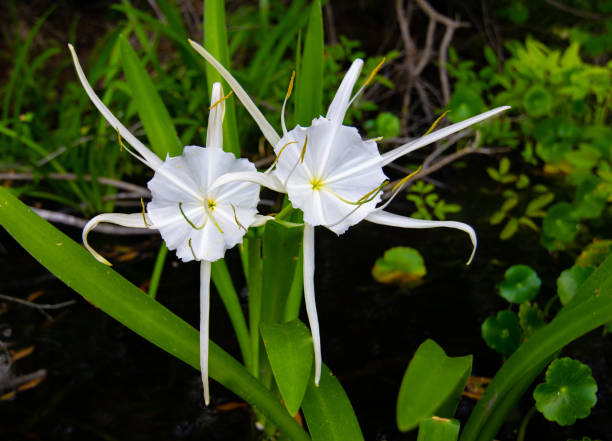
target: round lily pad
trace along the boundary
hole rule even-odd
[[[520,306],[518,315],[519,317],[520,326],[523,332],[524,339],[528,339],[535,332],[546,324],[543,313],[536,304],[532,304],[529,302],[524,302]]]
[[[561,273],[557,280],[557,292],[562,304],[565,305],[574,297],[578,289],[581,285],[591,274],[595,269],[592,267],[579,266],[575,265]]]
[[[586,418],[597,401],[596,393],[598,388],[596,382],[591,374],[591,370],[588,366],[570,358],[566,357],[552,362],[547,369],[545,383],[538,384],[533,393],[537,409],[550,421],[554,421],[563,426],[572,425],[577,419]]]
[[[514,352],[519,347],[521,336],[521,330],[519,325],[519,321],[515,313],[508,310],[504,310],[499,312],[496,316],[489,316],[483,323],[481,327],[481,334],[487,345],[494,350],[500,353],[508,355]]]
[[[383,258],[377,259],[371,273],[375,279],[382,283],[409,284],[414,284],[422,279],[426,273],[426,269],[424,264],[424,260],[418,251],[409,247],[394,247],[385,252]]]
[[[536,297],[541,285],[541,281],[536,272],[530,267],[526,265],[514,265],[506,270],[504,280],[498,287],[501,296],[511,303],[521,303],[532,300]]]

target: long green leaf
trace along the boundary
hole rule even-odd
[[[433,416],[444,417],[452,417],[464,386],[471,371],[472,361],[472,356],[456,357],[448,357],[442,348],[429,338],[419,346],[406,371],[400,387],[397,405],[397,426],[402,431],[407,431],[417,427],[421,421],[428,419]]]
[[[293,416],[298,412],[307,387],[308,381],[312,379],[310,375],[313,361],[312,338],[310,331],[301,321],[295,320],[287,323],[262,325],[261,332],[268,357],[276,382],[289,414]]]
[[[199,334],[195,329],[144,293],[112,269],[95,261],[85,249],[38,216],[11,194],[7,189],[0,187],[0,223],[33,257],[65,283],[99,308],[135,332],[169,353],[199,370]],[[210,376],[255,406],[271,420],[291,439],[308,441],[309,437],[272,394],[267,390],[234,359],[211,341],[209,353]],[[194,291],[194,303],[198,296]]]
[[[433,417],[423,421],[419,425],[419,429],[417,441],[455,441],[458,439],[460,424],[458,420]]]
[[[228,69],[230,68],[229,52],[227,38],[224,2],[223,0],[206,0],[204,7],[204,46],[220,63]],[[238,136],[234,102],[232,99],[227,99],[226,104],[225,117],[223,127],[224,144],[223,149],[240,157],[240,146]],[[212,90],[212,86],[214,82],[222,82],[225,93],[229,92],[230,88],[210,63],[206,63],[206,73],[208,85],[208,91]]]
[[[125,36],[120,36],[120,45],[123,67],[138,114],[142,122],[152,150],[163,160],[168,153],[172,156],[179,156],[182,152],[182,147],[169,114],[152,81],[138,57]]]
[[[487,388],[485,393],[474,409],[461,435],[460,441],[483,441],[493,439],[507,415],[522,394],[546,365],[547,361],[566,345],[590,331],[612,320],[612,255],[610,255],[579,289],[574,299],[551,322],[534,333],[503,365]]]
[[[312,3],[310,15],[304,46],[304,52],[297,72],[296,85],[295,107],[296,111],[296,123],[305,126],[309,126],[314,118],[318,117],[322,112],[323,86],[323,63],[324,47],[322,14],[320,0],[316,0]]]
[[[327,367],[323,364],[319,387],[315,386],[313,377],[311,377],[302,405],[303,412],[313,441],[360,441],[364,439],[352,406],[345,392],[340,383]]]

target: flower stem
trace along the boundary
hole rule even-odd
[[[162,242],[158,252],[151,277],[148,293],[151,298],[155,300],[161,277],[163,270],[164,265],[168,250],[164,242]]]

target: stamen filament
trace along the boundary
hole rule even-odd
[[[231,89],[230,92],[226,95],[222,97],[211,105],[209,108],[209,110],[211,110],[217,106],[217,105],[226,100],[233,94],[233,91]]]
[[[373,200],[380,192],[384,186],[388,184],[388,181],[385,181],[379,186],[373,189],[367,193],[355,202],[347,200],[337,193],[331,190],[327,187],[322,185],[319,189],[326,191],[335,196],[343,202],[352,205],[356,205],[360,206]]]
[[[239,228],[241,228],[245,231],[247,231],[247,230],[239,221],[237,217],[235,206],[232,204],[230,204],[232,208],[234,217],[234,219]]]
[[[283,145],[279,151],[273,162],[265,173],[269,173],[279,160],[280,156],[286,147],[291,144],[296,143],[297,145],[298,141],[290,141]]]
[[[374,68],[368,77],[365,82],[350,100],[349,105],[350,106],[355,100],[364,90],[370,83],[378,72],[386,60],[385,56],[383,58],[379,64]]]
[[[191,251],[193,257],[196,261],[198,260],[192,247],[192,238],[189,238],[188,241],[188,245]]]
[[[212,214],[212,210],[206,205],[204,207],[206,211],[207,216],[211,219],[213,223],[222,235],[224,232],[219,225]]]
[[[436,119],[429,129],[425,132],[423,136],[427,135],[432,132],[441,120],[443,118],[448,114],[450,110],[446,110]]]
[[[146,228],[149,228],[151,225],[147,222],[145,214],[145,207],[144,202],[142,197],[140,198],[142,209],[142,216],[144,224]]]
[[[308,135],[306,135],[304,145],[301,152],[300,158],[300,162],[303,164],[306,151],[307,143],[308,139]]]
[[[191,222],[184,212],[182,208],[182,202],[179,202],[178,205],[179,209],[181,214],[189,225],[196,230],[200,230],[203,229],[206,224],[207,220],[206,219],[200,227],[198,227],[193,223]]]
[[[400,180],[392,189],[392,193],[393,192],[398,188],[402,186],[405,182],[420,172],[422,168],[422,165],[416,169],[416,170]]]

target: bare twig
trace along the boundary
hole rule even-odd
[[[64,213],[56,212],[39,208],[29,207],[40,216],[48,221],[75,227],[82,229],[88,221],[84,219]],[[118,226],[103,224],[101,224],[96,227],[95,231],[99,233],[119,235],[131,235],[135,234],[139,235],[152,234],[156,234],[157,230],[153,229],[137,228],[133,228]]]
[[[599,14],[595,13],[588,12],[573,8],[567,5],[555,0],[544,0],[549,4],[563,11],[579,17],[594,20],[603,20],[605,17]]]
[[[150,193],[148,189],[137,185],[107,177],[97,177],[96,180],[100,183],[106,185],[111,186],[132,192],[142,197],[150,197]],[[72,181],[76,181],[81,179],[88,182],[92,179],[90,175],[84,175],[80,176],[70,173],[50,173],[43,176],[49,179],[55,180]],[[39,178],[32,173],[20,173],[6,172],[4,173],[0,173],[0,180],[9,181],[26,181],[35,180]]]
[[[34,381],[43,379],[46,377],[47,373],[45,369],[41,369],[34,372],[27,374],[19,376],[13,377],[9,377],[0,382],[0,390],[6,390],[18,388],[20,386]]]
[[[335,45],[338,41],[335,27],[334,16],[331,2],[326,2],[324,6],[325,15],[326,23],[326,34],[328,37],[328,43],[331,45]]]
[[[3,300],[12,302],[16,303],[37,309],[51,310],[60,309],[71,305],[76,303],[75,300],[71,300],[55,304],[40,304],[21,299],[16,297],[0,294],[0,299]]]

